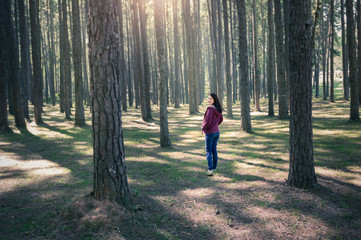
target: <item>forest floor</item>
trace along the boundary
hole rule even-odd
[[[336,103],[314,99],[313,110],[314,154],[318,186],[310,190],[294,188],[284,185],[288,176],[289,158],[289,121],[267,116],[266,112],[252,112],[253,133],[249,134],[240,131],[240,114],[239,103],[234,106],[234,119],[226,118],[220,128],[221,134],[218,147],[219,155],[218,173],[211,177],[206,176],[207,164],[205,159],[204,138],[200,131],[203,115],[206,108],[205,102],[200,108],[200,114],[189,116],[187,105],[177,109],[169,106],[169,124],[172,148],[159,148],[159,109],[153,105],[154,122],[148,123],[141,121],[139,109],[131,108],[122,115],[128,179],[134,202],[132,206],[125,208],[110,202],[95,201],[90,195],[93,185],[92,135],[90,115],[87,110],[87,127],[77,127],[58,112],[58,107],[45,106],[43,116],[46,123],[38,127],[33,123],[28,124],[27,130],[16,130],[12,122],[13,133],[0,136],[0,239],[221,239],[361,239],[361,123],[349,122],[349,104],[338,97]],[[266,101],[262,100],[263,111],[267,109]]]

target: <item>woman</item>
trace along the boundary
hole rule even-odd
[[[207,175],[211,177],[216,170],[218,158],[217,153],[217,142],[219,138],[220,134],[218,126],[222,123],[223,119],[222,112],[222,108],[219,100],[216,94],[212,93],[208,95],[208,102],[209,106],[206,111],[204,117],[202,127],[202,134],[205,133],[206,152],[206,156],[208,164],[208,168]]]

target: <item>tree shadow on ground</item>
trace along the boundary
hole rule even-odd
[[[69,174],[64,174],[53,177],[34,177],[30,170],[20,170],[9,168],[0,171],[2,179],[19,178],[23,177],[28,179],[27,183],[22,183],[2,193],[0,199],[1,212],[0,231],[5,239],[34,238],[44,237],[49,238],[61,238],[68,235],[67,239],[77,239],[91,236],[106,228],[112,231],[116,228],[120,230],[120,235],[130,239],[165,239],[177,237],[184,239],[217,239],[209,229],[192,222],[180,215],[165,208],[147,194],[142,196],[142,201],[138,201],[136,196],[136,202],[141,202],[142,207],[134,212],[128,209],[121,224],[115,222],[104,224],[103,219],[89,220],[84,220],[86,213],[81,217],[79,211],[73,208],[74,202],[81,201],[90,193],[92,185],[92,172],[89,155],[77,154],[73,144],[67,144],[60,140],[55,144],[50,140],[43,139],[26,130],[22,130],[23,141],[19,141],[17,146],[7,146],[1,150],[8,153],[20,154],[18,161],[31,161],[35,158],[53,162],[69,170]],[[86,165],[79,164],[79,160],[87,161]],[[56,155],[50,154],[49,150],[54,151]],[[60,130],[52,127],[51,130]],[[124,228],[129,230],[123,233]]]
[[[43,125],[49,130],[63,134],[72,139],[60,138],[55,140],[45,139],[24,130],[21,136],[4,137],[5,141],[16,144],[1,146],[1,150],[8,154],[14,154],[20,163],[40,159],[55,163],[69,171],[55,176],[36,175],[30,170],[11,168],[3,168],[0,172],[0,181],[17,178],[20,182],[0,194],[1,215],[0,220],[0,232],[6,239],[33,238],[75,239],[86,238],[105,239],[109,238],[144,239],[290,239],[300,238],[311,239],[324,238],[361,239],[361,219],[359,211],[361,207],[360,187],[341,179],[326,174],[318,174],[319,186],[311,190],[296,189],[285,186],[282,177],[272,175],[287,175],[287,161],[278,154],[274,157],[261,152],[268,150],[287,154],[288,136],[283,131],[281,134],[263,131],[262,127],[254,127],[254,133],[240,137],[226,136],[235,129],[232,121],[224,126],[224,148],[220,148],[220,154],[234,154],[230,159],[223,159],[220,155],[219,173],[212,177],[205,176],[206,162],[203,155],[204,141],[199,137],[192,136],[192,132],[199,131],[200,121],[188,116],[186,121],[190,125],[171,124],[174,142],[173,147],[164,149],[159,147],[158,130],[152,129],[153,125],[134,123],[124,124],[124,129],[127,173],[135,207],[114,211],[115,205],[110,205],[110,211],[105,203],[100,203],[89,197],[92,187],[92,154],[79,152],[77,144],[91,145],[90,127],[80,128],[75,131],[52,125]],[[318,166],[329,169],[333,169],[325,158],[320,158]],[[257,116],[254,120],[267,124],[275,120],[262,116]],[[332,158],[336,159],[341,150],[330,148]],[[348,162],[346,167],[341,166],[340,170],[347,172],[347,167],[359,164],[356,162]],[[179,134],[188,135],[192,142],[183,141]],[[314,136],[317,141],[327,141],[327,136]],[[264,144],[267,148],[259,150],[259,144]],[[346,140],[343,144],[355,144]],[[131,114],[132,119],[140,114]],[[336,144],[330,140],[327,144]],[[281,121],[283,126],[287,121]],[[236,164],[242,164],[242,169]]]

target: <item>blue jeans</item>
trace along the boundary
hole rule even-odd
[[[219,132],[215,133],[207,134],[205,136],[206,152],[206,156],[208,164],[208,169],[211,170],[216,169],[217,167],[218,156],[217,153],[217,144],[220,134]]]

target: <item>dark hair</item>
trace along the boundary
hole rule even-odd
[[[213,98],[214,102],[213,104],[216,108],[219,113],[222,113],[222,107],[217,95],[214,93],[210,93],[209,95]]]

